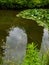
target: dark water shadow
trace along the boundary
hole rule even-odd
[[[17,18],[16,15],[18,12],[19,11],[14,11],[4,10],[0,10],[0,56],[1,56],[5,55],[2,53],[4,53],[4,49],[1,47],[6,44],[2,43],[5,42],[6,42],[6,38],[9,34],[8,31],[13,27],[17,27],[21,28],[25,30],[28,38],[28,43],[35,42],[37,45],[39,49],[42,41],[43,29],[43,27],[39,26],[38,25],[35,21],[27,19]]]

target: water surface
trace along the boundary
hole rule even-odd
[[[6,42],[6,38],[9,34],[9,30],[10,31],[12,27],[14,28],[18,27],[26,31],[27,36],[28,40],[28,43],[35,42],[37,45],[39,49],[42,41],[43,29],[43,27],[39,26],[38,25],[35,21],[27,19],[24,19],[16,17],[16,14],[20,13],[18,12],[20,11],[16,11],[6,10],[0,10],[0,55],[1,57],[4,56],[4,48],[3,50],[2,46],[7,44],[4,42]],[[11,44],[12,44],[12,43],[11,42]]]

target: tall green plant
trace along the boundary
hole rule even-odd
[[[37,50],[36,45],[35,47],[33,42],[32,44],[28,44],[27,49],[27,53],[25,57],[23,63],[22,61],[22,65],[47,65],[47,57],[48,56],[44,55],[40,57],[38,49]]]

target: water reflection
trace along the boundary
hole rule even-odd
[[[17,61],[19,62],[17,63],[21,63],[21,62],[23,59],[26,53],[26,49],[27,41],[27,35],[24,30],[20,29],[22,28],[14,27],[16,28],[12,28],[9,32],[9,34],[6,38],[6,42],[5,51],[4,55],[5,54],[4,58],[5,60],[9,60],[13,62],[14,60],[14,62]]]
[[[42,54],[42,55],[48,52],[49,48],[49,33],[48,29],[44,28],[43,32],[44,30],[43,34],[41,47],[40,51]]]

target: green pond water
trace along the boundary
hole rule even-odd
[[[0,10],[0,56],[2,56],[3,57],[4,56],[4,49],[2,47],[4,45],[4,42],[6,42],[6,38],[9,34],[8,32],[12,27],[15,28],[15,27],[18,27],[24,29],[25,30],[28,38],[28,43],[35,42],[37,44],[38,48],[40,48],[40,46],[42,41],[42,36],[43,36],[43,27],[40,26],[38,26],[38,24],[35,21],[32,20],[29,20],[29,19],[18,18],[18,17],[16,17],[16,14],[18,14],[20,11],[15,10],[15,11],[12,11],[12,10]],[[6,43],[5,43],[6,44]],[[12,43],[11,44],[12,44]]]

